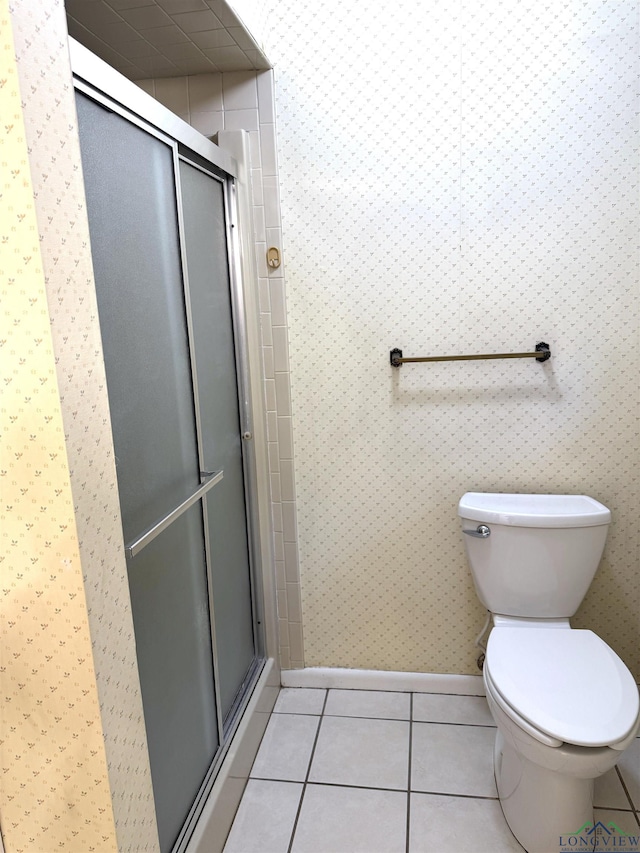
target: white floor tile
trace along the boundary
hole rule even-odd
[[[602,841],[596,849],[601,850],[614,850],[618,853],[640,853],[640,824],[633,812],[617,811],[609,809],[594,809],[594,823],[600,822],[611,831],[611,836],[603,835]]]
[[[413,721],[453,723],[477,725],[495,726],[485,697],[461,696],[438,694],[425,694],[415,693],[413,700]]]
[[[415,791],[497,797],[493,768],[493,749],[496,729],[483,727],[422,723],[413,723],[413,736],[411,766],[411,789]]]
[[[404,853],[406,842],[407,793],[309,784],[306,788],[292,848],[293,853]]]
[[[618,764],[622,777],[633,802],[635,808],[640,811],[640,738],[636,738],[633,744],[623,754]]]
[[[523,849],[512,834],[505,821],[498,801],[459,797],[411,793],[410,807],[410,836],[409,853],[517,853],[522,853]]]
[[[408,781],[409,723],[403,721],[334,717],[323,717],[320,731],[308,781],[383,788],[406,789]]]
[[[615,768],[595,780],[594,789],[594,807],[630,810],[631,806],[619,778]]]
[[[301,783],[269,781],[250,779],[248,783],[225,846],[224,853],[287,853],[303,788]]]
[[[342,716],[410,720],[410,693],[360,690],[352,690],[330,689],[324,714]]]
[[[301,781],[305,780],[311,754],[319,721],[319,717],[307,715],[273,714],[268,725],[251,771],[251,777],[281,780]]]
[[[280,692],[274,708],[274,713],[290,713],[319,715],[322,713],[325,697],[327,691],[323,689],[307,688],[282,688]]]

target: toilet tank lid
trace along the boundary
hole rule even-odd
[[[527,527],[552,527],[556,528],[593,526],[609,524],[611,520],[611,514],[608,508],[589,496],[578,495],[520,494],[467,492],[460,500],[458,507],[458,515],[469,520],[498,524]]]

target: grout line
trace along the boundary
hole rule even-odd
[[[287,853],[291,853],[293,843],[308,782],[310,771],[319,737],[320,730],[328,697],[328,689],[326,689],[322,710],[319,719],[306,773],[295,819],[293,825]]]
[[[627,810],[619,808],[606,807],[600,806],[594,806],[594,811],[597,810],[609,812],[617,812],[623,815],[632,815],[635,819],[640,827],[640,814],[633,810]]]
[[[406,833],[405,852],[409,853],[410,837],[411,798],[410,794],[411,786],[412,760],[412,743],[413,721],[413,702],[414,696],[411,692],[410,697],[409,732],[408,757],[407,797]]]
[[[369,720],[375,720],[397,722],[409,722],[410,720],[409,716],[400,718],[396,717],[383,717],[359,715],[354,715],[331,713],[325,713],[324,716],[339,719]]]
[[[606,811],[608,812],[610,811],[619,812],[623,814],[629,814],[634,812],[630,809],[625,809],[618,807],[594,806],[594,810]]]
[[[467,727],[484,728],[495,729],[498,727],[494,724],[480,723],[463,723],[443,721],[419,720],[415,720],[412,722],[431,725],[441,725],[456,726]]]
[[[296,690],[302,689],[311,690],[334,690],[342,692],[371,693],[395,693],[415,695],[414,694],[429,696],[452,696],[464,698],[482,698],[486,699],[486,693],[473,694],[467,693],[457,693],[438,691],[404,690],[380,688],[358,688],[336,687],[317,687],[305,686],[303,687],[287,687],[281,689]],[[282,373],[287,373],[287,371],[275,371]]]
[[[322,709],[324,706],[324,698],[320,703],[320,708],[317,710],[308,710],[304,709],[300,710],[296,710],[295,708],[291,710],[283,710],[275,711],[272,713],[286,714],[290,714],[294,715],[299,714],[304,715],[319,716],[323,713]],[[286,705],[286,702],[281,703]]]
[[[319,717],[322,715],[321,712],[299,711],[275,711],[271,712],[279,715],[302,716],[310,716]]]
[[[635,813],[636,812],[635,805],[633,801],[624,779],[618,765],[615,765],[615,769],[616,771],[624,791],[630,805],[631,810]],[[637,814],[636,815],[636,819],[638,819]]]
[[[322,787],[344,788],[360,790],[383,791],[389,793],[415,793],[427,795],[443,796],[466,799],[478,799],[494,801],[499,801],[499,797],[475,794],[462,794],[449,792],[433,791],[424,791],[416,789],[388,788],[390,787],[360,785],[332,782],[327,782],[317,781],[309,782],[306,779],[303,783],[299,780],[283,779],[253,776],[252,780],[271,782],[287,782],[292,784],[303,784],[306,789],[307,784]],[[629,811],[618,809],[617,810],[629,815]]]
[[[411,722],[409,717],[404,718],[392,717],[375,717],[358,715],[324,714],[300,711],[274,711],[273,713],[280,715],[313,716],[323,716],[341,719],[359,719],[376,720],[396,722]],[[413,720],[413,722],[434,725],[442,725],[496,729],[495,725],[483,723],[461,723],[444,721],[424,720]]]
[[[408,792],[406,788],[390,788],[382,786],[364,785],[358,785],[351,783],[315,781],[308,781],[308,784],[319,787],[340,788],[346,788],[358,790],[383,791],[389,793],[403,794]],[[250,777],[254,780],[270,782],[287,782],[306,785],[307,783],[300,780],[290,780],[261,777]],[[463,797],[468,795],[459,795]]]
[[[423,791],[414,789],[410,792],[428,795],[454,797],[454,798],[473,799],[479,799],[499,802],[499,796],[494,797],[485,795],[473,794],[461,794],[448,792],[430,791]]]

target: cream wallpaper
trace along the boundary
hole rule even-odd
[[[110,787],[119,850],[140,853],[159,849],[124,556],[110,422],[94,287],[71,75],[67,45],[64,4],[58,0],[12,0],[11,9],[26,135],[35,199],[35,211],[46,286],[64,431],[60,437],[66,444],[84,591],[83,607],[87,607],[108,769],[105,785]],[[83,853],[91,848],[78,845],[71,853]],[[40,756],[47,757],[46,748],[40,745]]]
[[[1,514],[2,617],[0,621],[0,686],[1,694],[0,767],[0,820],[6,852],[67,850],[76,853],[117,850],[87,613],[43,272],[9,11],[6,0],[0,0],[1,66],[0,78],[0,112],[4,120],[0,144],[2,215],[0,229],[2,252],[0,263],[2,380]]]
[[[282,0],[272,3],[264,49],[276,68],[276,109],[287,291],[305,664],[461,673],[476,673],[473,640],[485,618],[471,584],[456,512],[458,499],[466,490],[575,492],[591,494],[611,508],[614,520],[601,570],[573,624],[594,628],[640,676],[640,592],[638,510],[638,370],[638,155],[635,143],[638,67],[638,6],[635,0],[579,0],[541,6],[517,0],[346,4],[336,1]],[[544,365],[529,360],[412,365],[391,369],[388,351],[399,346],[407,356],[529,350],[537,341],[549,342],[554,356]]]

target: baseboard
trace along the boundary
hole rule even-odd
[[[280,669],[271,657],[266,663],[233,738],[209,796],[186,848],[186,853],[221,853],[241,799],[248,777],[280,688]]]
[[[281,685],[286,687],[330,688],[389,691],[435,693],[481,696],[485,694],[482,676],[451,674],[366,670],[341,668],[311,667],[303,669],[281,671]]]

